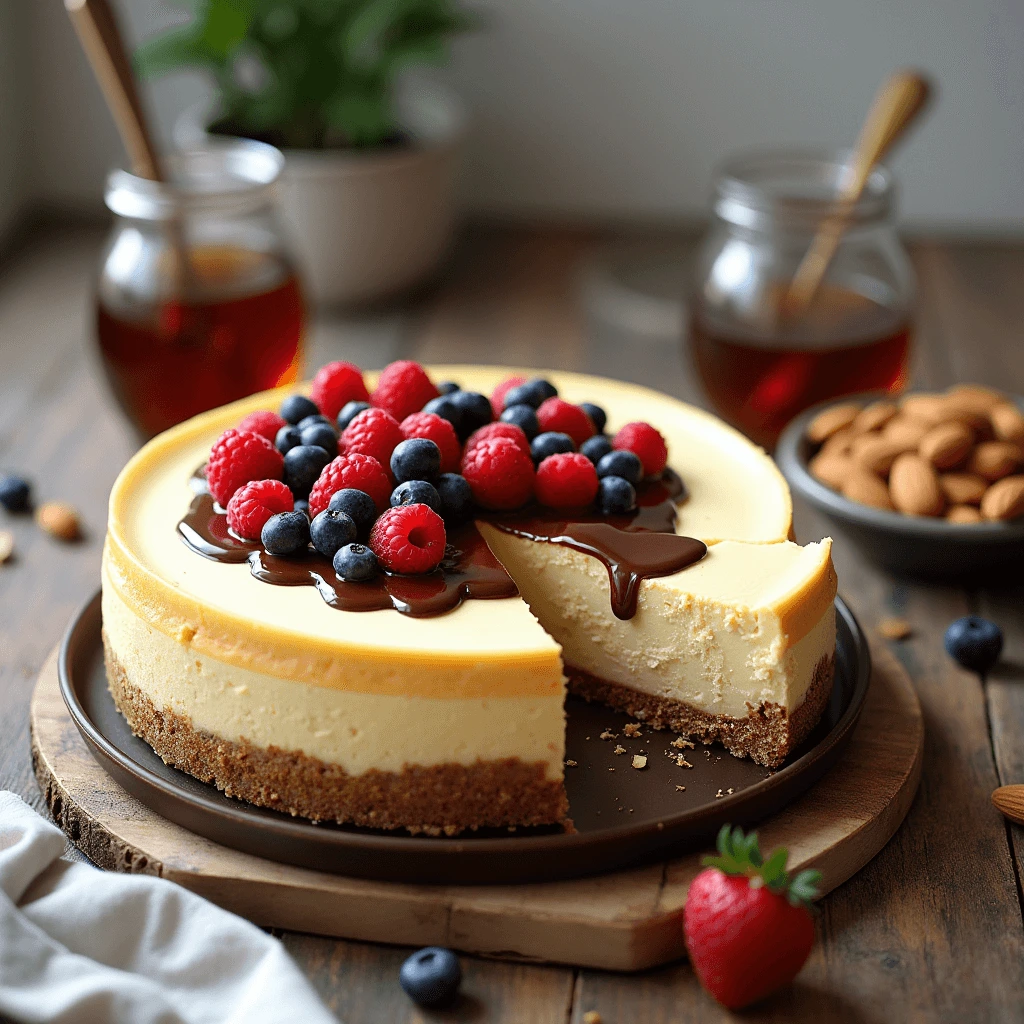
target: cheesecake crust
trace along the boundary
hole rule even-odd
[[[566,670],[569,691],[590,701],[596,701],[625,712],[656,729],[665,729],[706,742],[720,741],[733,755],[751,758],[754,762],[770,768],[778,768],[791,751],[797,747],[819,721],[831,694],[834,676],[834,655],[826,655],[819,660],[803,702],[791,715],[778,703],[766,703],[752,708],[746,718],[710,714],[681,701],[643,693],[620,684],[604,680],[567,665]]]
[[[399,773],[372,769],[354,777],[338,766],[300,752],[257,746],[245,740],[231,741],[195,728],[189,717],[166,708],[159,710],[145,693],[131,682],[104,635],[104,648],[108,682],[113,699],[135,734],[142,739],[167,763],[217,787],[228,796],[304,818],[386,829],[407,829],[411,834],[452,835],[475,828],[563,824],[569,827],[567,798],[561,781],[546,779],[544,762],[527,763],[515,757],[466,765],[452,762],[428,766],[408,765]]]

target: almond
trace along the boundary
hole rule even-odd
[[[947,401],[946,396],[928,393],[916,393],[904,397],[900,403],[900,409],[901,413],[913,419],[923,422],[929,426],[933,426],[948,419]]]
[[[976,384],[957,384],[947,390],[947,395],[958,400],[963,400],[972,407],[981,411],[987,412],[997,405],[1006,402],[1005,395],[997,390]]]
[[[944,473],[939,475],[939,484],[947,501],[953,505],[979,505],[988,486],[988,482],[982,477],[965,473]]]
[[[839,455],[847,457],[851,454],[854,441],[857,437],[850,428],[843,428],[835,433],[826,440],[819,450],[819,454]]]
[[[929,461],[915,453],[902,453],[894,462],[890,472],[889,489],[891,500],[897,509],[909,515],[936,516],[942,513],[945,503],[936,472]]]
[[[927,424],[903,415],[899,414],[886,424],[882,431],[883,436],[902,446],[904,451],[916,451],[921,440],[929,428]]]
[[[979,523],[983,521],[983,517],[978,509],[972,505],[962,504],[954,504],[948,508],[945,515],[945,519],[950,522],[965,524]]]
[[[967,461],[966,468],[968,472],[981,476],[990,482],[998,480],[1011,474],[1019,467],[1022,460],[1022,451],[1017,445],[1002,441],[989,441],[977,445]]]
[[[871,433],[858,438],[853,447],[853,459],[856,464],[869,471],[883,477],[887,476],[895,458],[905,450],[903,446],[878,433]]]
[[[979,410],[957,397],[949,397],[946,406],[948,421],[960,423],[970,428],[979,440],[989,440],[993,436],[991,423],[988,412]]]
[[[1000,440],[1018,444],[1024,444],[1024,415],[1018,407],[1011,403],[1003,403],[994,407],[990,412],[990,418],[995,437]]]
[[[35,514],[36,521],[40,527],[52,536],[64,541],[73,541],[79,539],[81,535],[81,526],[79,516],[76,509],[68,503],[52,501],[44,503],[37,508]]]
[[[819,481],[834,489],[841,489],[843,482],[849,474],[853,466],[852,460],[847,456],[832,454],[823,451],[810,460],[807,470]]]
[[[807,427],[806,436],[813,443],[821,443],[841,429],[850,426],[860,411],[860,407],[851,403],[847,403],[827,408],[815,416]]]
[[[1007,476],[991,486],[986,492],[981,503],[981,515],[988,520],[1008,520],[1024,515],[1024,475]]]
[[[967,425],[957,421],[951,421],[934,427],[922,438],[918,448],[919,454],[930,461],[937,469],[943,470],[950,469],[963,460],[970,452],[974,444],[974,433]]]
[[[857,467],[851,467],[841,483],[841,493],[850,500],[881,509],[892,511],[893,507],[887,486],[877,475]]]
[[[12,532],[7,530],[0,530],[0,564],[7,562],[12,556],[14,549],[14,536]]]
[[[855,432],[862,433],[879,430],[897,414],[897,407],[894,403],[886,401],[876,401],[863,408],[853,422],[852,426]]]

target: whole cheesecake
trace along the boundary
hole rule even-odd
[[[791,542],[791,500],[783,478],[765,453],[714,417],[656,392],[595,377],[552,372],[546,375],[567,402],[594,402],[607,412],[609,433],[636,419],[654,423],[667,441],[672,478],[645,485],[635,523],[597,523],[592,516],[539,514],[536,509],[483,514],[448,537],[451,558],[428,578],[393,576],[371,584],[340,584],[327,562],[287,566],[231,536],[197,474],[218,437],[254,410],[279,408],[286,393],[267,392],[192,419],[152,440],[124,468],[112,490],[102,573],[104,641],[110,691],[131,726],[164,760],[236,797],[306,818],[436,834],[488,826],[541,825],[568,821],[563,775],[566,689],[626,711],[645,723],[706,741],[719,740],[733,753],[776,768],[816,724],[829,698],[834,667],[836,582],[828,539],[802,547]],[[488,395],[507,376],[533,371],[448,365],[429,372]]]

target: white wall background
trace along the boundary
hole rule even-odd
[[[698,219],[705,212],[713,167],[726,153],[753,146],[793,143],[839,145],[852,141],[878,83],[895,67],[914,64],[933,73],[941,94],[930,118],[894,162],[902,182],[902,220],[913,229],[1001,235],[1024,234],[1024,0],[639,0],[483,0],[472,5],[482,12],[488,27],[457,43],[453,67],[444,75],[466,97],[474,116],[466,179],[466,203],[477,212],[518,216],[549,215],[565,219]],[[97,210],[105,171],[121,159],[119,142],[58,0],[0,0],[0,38],[15,30],[24,40],[30,66],[31,178],[36,200],[61,207]],[[179,75],[148,86],[150,99],[165,133],[180,110],[204,95],[200,82]],[[118,0],[131,36],[137,40],[177,16],[166,0]],[[30,6],[30,17],[11,17],[15,4]],[[7,69],[0,50],[0,86],[6,93]],[[0,185],[9,159],[0,153]]]

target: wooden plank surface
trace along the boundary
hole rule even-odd
[[[909,617],[915,634],[893,647],[914,681],[924,709],[927,737],[922,790],[905,825],[872,865],[823,900],[815,952],[795,987],[742,1019],[765,1021],[996,1021],[1024,1019],[1024,934],[1019,897],[1021,832],[1009,832],[987,801],[995,782],[1023,782],[1024,589],[977,593],[900,584],[865,565],[840,535],[835,551],[842,592],[869,631],[887,613]],[[18,561],[0,570],[0,783],[42,807],[28,758],[27,709],[31,685],[72,610],[96,585],[107,491],[132,442],[97,378],[89,347],[89,294],[100,238],[94,231],[42,235],[0,269],[0,466],[25,469],[45,496],[71,499],[82,509],[90,532],[84,544],[69,548],[40,535],[29,522],[15,521]],[[533,362],[636,380],[691,400],[698,396],[682,345],[666,345],[638,360],[629,346],[600,338],[578,309],[578,272],[604,239],[586,232],[488,230],[471,235],[438,290],[401,310],[326,319],[314,331],[310,363],[343,356],[372,367],[397,357]],[[914,383],[934,387],[970,378],[1024,393],[1024,247],[927,243],[912,249],[922,294]],[[598,1009],[606,1022],[711,1021],[733,1019],[703,995],[685,964],[630,977],[553,967],[517,966],[467,958],[468,1000],[439,1020],[579,1022],[587,1010]],[[284,940],[333,1008],[348,1022],[421,1020],[394,983],[402,949],[288,934]],[[1007,633],[1007,656],[983,688],[977,679],[956,669],[941,650],[941,634],[948,621],[970,609],[994,616]],[[827,531],[825,523],[798,507],[796,532],[803,541]]]

